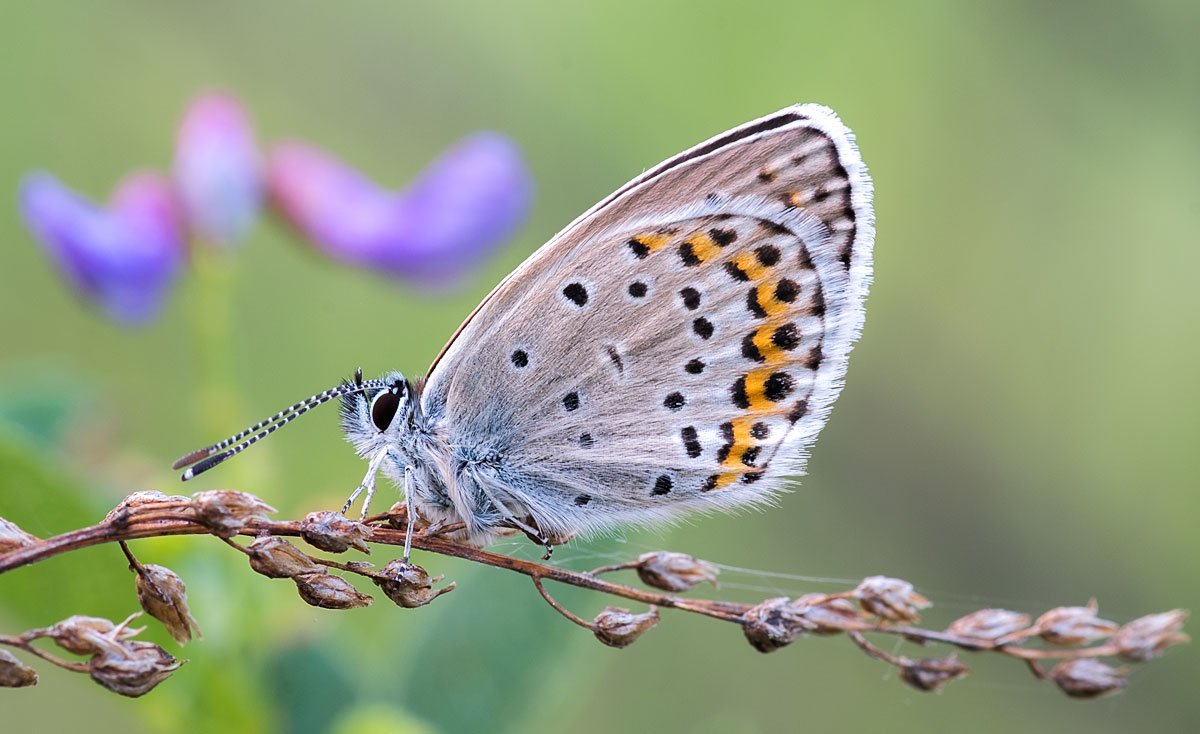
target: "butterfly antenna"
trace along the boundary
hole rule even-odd
[[[317,406],[348,393],[386,387],[385,382],[378,380],[363,381],[359,369],[353,383],[348,382],[313,395],[215,444],[189,453],[171,464],[173,469],[189,467],[180,478],[185,481],[219,464],[241,452],[266,436]]]

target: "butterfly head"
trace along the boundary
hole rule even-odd
[[[373,453],[381,444],[393,441],[405,430],[413,413],[412,386],[401,373],[393,371],[386,374],[377,380],[370,381],[374,386],[358,390],[350,390],[343,394],[341,412],[343,430],[360,453]],[[361,381],[361,375],[356,375],[356,379]]]
[[[187,468],[181,477],[185,481],[226,461],[315,407],[336,398],[341,398],[343,426],[349,438],[359,451],[375,453],[390,440],[395,439],[409,422],[412,412],[412,385],[398,372],[391,372],[378,379],[364,380],[360,368],[351,380],[345,380],[340,385],[313,395],[213,445],[191,452],[174,463],[173,468]]]

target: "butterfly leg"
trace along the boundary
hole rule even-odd
[[[376,475],[380,466],[388,453],[387,449],[382,449],[371,460],[363,480],[346,501],[341,510],[341,514],[345,515],[355,501],[365,489],[366,495],[362,509],[361,518],[365,519],[369,506],[374,494],[376,482]]]
[[[532,525],[522,522],[518,519],[488,491],[486,487],[480,486],[486,498],[491,501],[492,506],[510,527],[520,530],[533,541],[546,549],[546,554],[541,556],[541,560],[550,560],[550,556],[554,554],[554,545],[546,535]]]
[[[510,527],[518,529],[525,533],[530,539],[543,546],[546,550],[542,560],[550,560],[554,547],[552,539],[539,530],[536,526],[518,519],[506,505],[498,500],[486,484],[477,482],[473,485],[478,488],[491,505],[490,509],[502,518],[498,526]]]
[[[410,559],[412,541],[416,519],[416,514],[413,502],[413,466],[406,466],[404,474],[404,485],[405,503],[407,518],[407,525],[402,560],[406,565]]]
[[[551,539],[535,527],[521,521],[514,517],[508,516],[508,521],[523,532],[534,542],[543,546],[545,550],[542,560],[550,560],[554,550],[554,545]]]

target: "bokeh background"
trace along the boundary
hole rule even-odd
[[[881,572],[911,580],[939,604],[927,619],[935,625],[985,605],[1036,611],[1097,596],[1104,616],[1121,620],[1178,606],[1200,608],[1197,474],[1200,232],[1200,7],[1193,2],[1091,3],[675,2],[656,3],[150,3],[7,3],[0,29],[0,193],[0,392],[0,514],[43,536],[93,521],[131,489],[178,487],[168,462],[185,451],[330,384],[356,367],[420,374],[466,313],[506,273],[576,214],[646,167],[716,132],[799,100],[830,104],[856,132],[878,188],[877,278],[845,391],[798,490],[771,513],[701,519],[673,531],[639,532],[560,551],[557,562],[582,568],[662,547],[777,576],[730,569],[722,592],[741,600],[840,588],[838,582]],[[1087,705],[1069,700],[1010,661],[968,658],[976,672],[938,697],[913,692],[841,639],[807,639],[766,657],[751,650],[734,627],[677,613],[627,651],[608,650],[549,610],[521,577],[433,557],[418,560],[459,582],[458,591],[421,610],[403,611],[383,601],[364,611],[329,613],[303,605],[286,582],[265,581],[212,539],[139,542],[137,552],[182,574],[205,637],[181,651],[155,627],[148,634],[191,662],[143,700],[118,699],[81,676],[43,668],[38,688],[0,693],[4,730],[391,732],[672,731],[1182,731],[1200,723],[1197,649],[1184,647],[1137,671],[1126,694]],[[450,293],[425,293],[329,261],[268,219],[214,280],[186,278],[157,324],[130,332],[79,305],[23,229],[14,205],[23,172],[44,167],[97,198],[130,167],[169,165],[174,127],[188,98],[212,86],[234,91],[253,113],[262,139],[296,135],[319,142],[386,184],[401,186],[447,144],[477,129],[500,130],[521,144],[538,184],[532,219],[488,265]],[[363,472],[326,408],[196,485],[254,490],[289,516],[338,505]],[[80,612],[120,618],[135,608],[132,582],[116,547],[101,547],[0,577],[0,630],[11,633]],[[605,600],[564,590],[560,599],[589,617]]]

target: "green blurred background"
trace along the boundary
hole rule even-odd
[[[462,318],[492,285],[568,220],[644,168],[716,132],[799,100],[832,105],[856,132],[878,188],[877,278],[844,395],[812,458],[809,477],[778,509],[560,549],[558,562],[582,568],[664,547],[739,567],[842,580],[881,572],[909,579],[939,603],[927,620],[936,625],[984,605],[1037,611],[1098,596],[1104,616],[1122,619],[1174,607],[1200,608],[1197,480],[1200,232],[1200,5],[1190,1],[1141,3],[734,3],[677,1],[661,3],[243,3],[7,3],[0,29],[0,191],[8,191],[0,222],[0,514],[43,536],[93,521],[131,489],[178,490],[170,460],[362,367],[420,374]],[[1197,649],[1183,648],[1137,670],[1126,694],[1089,705],[1071,701],[1012,662],[968,656],[975,673],[940,696],[916,694],[839,638],[803,640],[768,657],[752,651],[734,627],[677,613],[628,651],[609,650],[553,613],[521,577],[429,556],[417,560],[459,582],[459,590],[426,608],[326,612],[303,605],[286,582],[261,579],[213,539],[142,541],[135,550],[183,575],[205,638],[180,651],[155,626],[148,634],[191,662],[144,700],[118,699],[81,676],[47,669],[37,689],[0,693],[6,732],[88,726],[89,731],[500,732],[1052,731],[1182,731],[1200,723]],[[79,305],[26,234],[15,213],[15,186],[25,170],[44,167],[96,197],[133,166],[168,166],[177,119],[191,95],[216,85],[237,93],[253,113],[263,140],[298,135],[336,152],[388,185],[400,186],[456,138],[478,129],[499,129],[522,144],[539,186],[532,220],[487,267],[451,294],[420,293],[322,259],[268,219],[230,263],[184,281],[160,322],[145,331],[122,331]],[[338,505],[363,473],[327,408],[192,488],[233,487],[256,492],[290,516]],[[116,547],[97,548],[0,577],[0,631],[12,633],[81,612],[121,618],[135,607],[132,582]],[[842,588],[838,583],[729,571],[722,593],[741,599]],[[605,600],[563,590],[561,600],[589,617]]]

